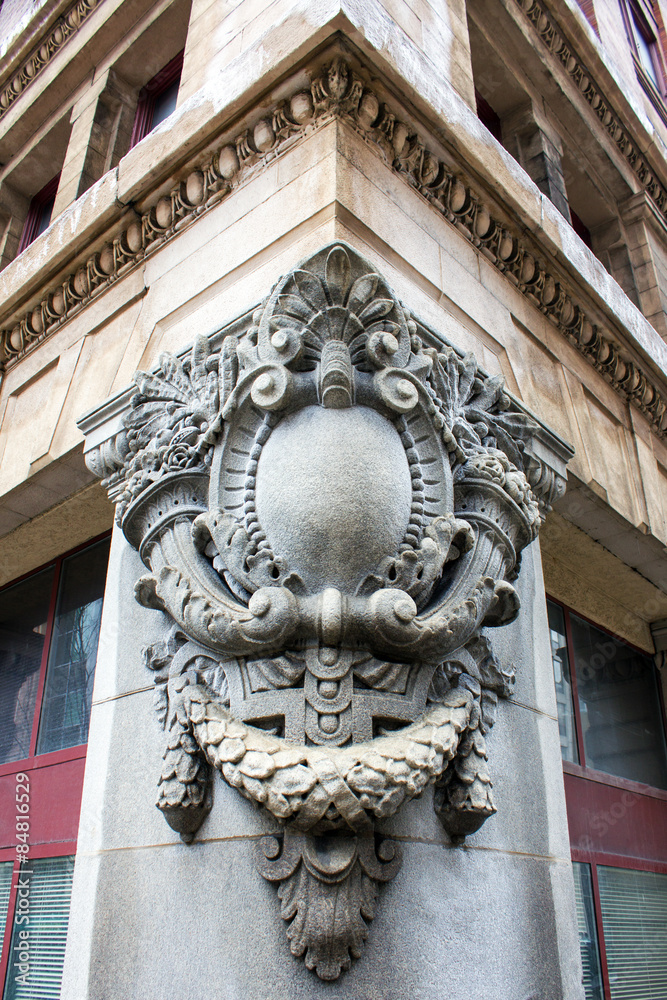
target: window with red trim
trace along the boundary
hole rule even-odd
[[[651,100],[664,117],[666,109],[663,102],[666,92],[664,62],[659,40],[660,32],[653,5],[649,0],[621,0],[621,7],[627,35],[633,55],[638,78]]]
[[[38,237],[50,225],[58,187],[60,179],[60,173],[53,178],[32,198],[20,241],[18,250],[19,254]]]
[[[37,996],[57,1000],[62,970],[92,695],[109,547],[107,536],[72,552],[0,591],[0,989],[3,1000],[20,1000]]]
[[[664,706],[657,669],[651,657],[555,601],[547,601],[565,786],[586,1000],[663,1000],[667,995],[667,748]]]
[[[140,93],[130,145],[134,146],[175,110],[183,65],[183,51],[181,51],[154,77],[143,87]]]

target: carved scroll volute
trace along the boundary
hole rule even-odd
[[[473,357],[425,347],[412,318],[371,264],[345,245],[321,249],[280,280],[242,337],[227,337],[217,352],[201,337],[184,361],[165,354],[155,374],[138,373],[122,447],[116,447],[111,478],[120,525],[151,572],[136,583],[137,598],[174,620],[170,636],[147,652],[147,665],[154,671],[160,718],[168,733],[158,804],[172,827],[190,841],[211,807],[211,769],[283,824],[284,834],[263,843],[259,871],[278,884],[292,950],[324,979],[336,978],[358,956],[373,916],[378,883],[392,877],[400,861],[396,849],[373,838],[375,820],[393,815],[403,802],[436,784],[436,810],[454,839],[475,831],[494,810],[484,744],[498,697],[510,694],[512,676],[497,665],[479,628],[512,621],[519,607],[513,584],[522,548],[537,535],[540,513],[524,469],[541,482],[545,473],[523,454],[534,425],[506,395],[501,380],[482,377]]]

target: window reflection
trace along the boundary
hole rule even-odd
[[[31,736],[39,678],[54,572],[54,567],[50,568],[2,592],[0,604],[0,764],[29,757]]]
[[[652,659],[574,615],[570,614],[577,683],[586,765],[600,771],[662,788],[667,788],[667,758],[655,668]]]
[[[64,560],[53,632],[50,648],[37,748],[37,753],[45,753],[84,743],[87,739],[101,617],[102,603],[108,558],[109,540],[105,540]]]
[[[558,716],[562,759],[577,763],[579,759],[576,736],[569,662],[563,609],[548,601],[548,614]]]

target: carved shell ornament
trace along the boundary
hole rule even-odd
[[[238,792],[270,812],[284,832],[260,840],[257,860],[262,876],[277,883],[291,950],[323,979],[334,979],[359,956],[373,916],[378,883],[393,877],[401,863],[397,845],[374,834],[375,825],[434,783],[436,811],[450,835],[459,840],[473,832],[494,812],[485,741],[499,698],[509,695],[514,677],[497,666],[481,628],[511,622],[520,607],[511,581],[518,571],[520,551],[537,535],[541,514],[525,473],[523,445],[532,423],[505,394],[501,378],[482,377],[473,356],[423,346],[415,322],[371,264],[345,245],[323,248],[280,280],[243,337],[227,336],[217,352],[201,337],[185,361],[163,354],[156,374],[138,373],[117,472],[107,481],[123,531],[150,571],[135,587],[140,603],[167,613],[173,625],[164,641],[148,649],[145,660],[154,673],[158,713],[168,735],[157,803],[171,826],[189,842],[211,809],[213,768]]]

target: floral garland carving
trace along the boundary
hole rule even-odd
[[[659,437],[667,436],[667,401],[644,368],[626,357],[607,332],[593,323],[542,261],[500,220],[493,217],[483,198],[422,143],[418,135],[375,95],[346,61],[336,57],[311,84],[310,91],[301,90],[223,146],[94,255],[53,289],[11,329],[0,333],[0,361],[10,365],[124,275],[198,217],[216,205],[242,182],[250,169],[289,147],[309,130],[334,116],[346,122],[383,156],[392,167],[527,297],[562,333],[621,396],[634,404],[646,417]]]
[[[33,50],[30,55],[0,92],[0,119],[4,116],[12,105],[36,78],[68,40],[99,5],[103,0],[77,0],[56,22],[42,40]]]
[[[542,4],[535,0],[516,0],[517,4],[531,21],[543,43],[560,61],[569,76],[597,116],[605,130],[626,160],[662,214],[667,220],[667,190],[654,173],[630,136],[619,116],[613,109],[584,65]]]

